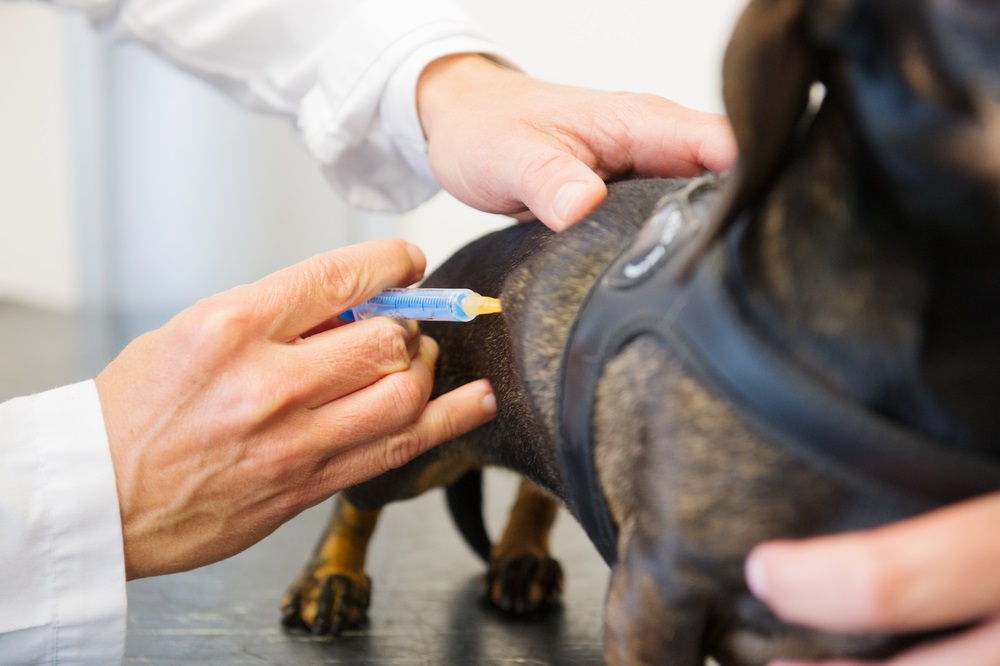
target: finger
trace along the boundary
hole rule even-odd
[[[581,219],[603,201],[607,194],[607,188],[602,178],[583,162],[574,156],[557,148],[547,148],[534,153],[528,165],[522,169],[518,195],[528,209],[542,222],[555,231],[559,231]]]
[[[966,666],[1000,666],[1000,617],[952,637],[940,639],[909,650],[889,661],[887,666],[939,666],[943,664],[952,664]]]
[[[880,666],[940,666],[944,664],[952,664],[964,666],[1000,666],[1000,617],[962,633],[926,643],[910,649],[885,662],[879,662]],[[872,662],[864,661],[838,660],[818,662],[809,662],[793,660],[780,660],[769,663],[769,666],[877,666]]]
[[[737,145],[730,125],[724,116],[694,110],[656,96],[642,95],[633,97],[632,111],[627,119],[630,135],[627,146],[633,170],[642,176],[675,177],[691,177],[707,170],[721,172],[731,167],[737,156]]]
[[[484,379],[460,387],[429,402],[414,422],[388,436],[348,451],[331,460],[327,471],[326,488],[342,488],[367,480],[390,469],[402,466],[414,458],[436,446],[468,432],[492,420],[496,414],[496,400],[489,382]]]
[[[292,340],[388,287],[412,284],[422,277],[426,264],[423,254],[417,247],[403,241],[383,239],[359,244],[316,255],[300,263],[272,274],[245,288],[251,291],[255,306],[254,316],[267,323],[265,330],[272,339],[283,341]]]
[[[819,538],[802,542],[773,542],[756,547],[746,562],[746,580],[752,591],[784,619],[832,631],[853,632],[925,630],[975,621],[1000,612],[1000,530],[1000,493],[955,505],[873,531]]]
[[[592,99],[594,110],[587,123],[576,125],[574,131],[567,130],[575,139],[534,152],[529,164],[519,171],[522,175],[518,195],[531,212],[550,228],[558,231],[581,219],[603,201],[607,192],[602,178],[630,172],[649,177],[689,177],[698,175],[706,170],[721,171],[730,167],[736,156],[736,143],[730,126],[724,116],[696,111],[662,98],[650,95],[631,95],[626,98],[612,95],[603,95]]]
[[[408,370],[420,347],[419,329],[416,322],[383,317],[373,317],[313,335],[287,347],[285,354],[288,358],[285,362],[293,368],[292,372],[286,371],[287,381],[292,385],[291,394],[298,397],[307,408],[314,409],[371,385],[387,375]]]
[[[433,387],[434,367],[438,353],[436,341],[421,335],[418,354],[412,359],[406,370],[387,375],[363,388],[311,411],[304,423],[296,426],[308,428],[311,440],[318,443],[317,454],[327,459],[353,448],[387,436],[413,423],[427,404]]]

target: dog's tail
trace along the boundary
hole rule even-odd
[[[484,524],[483,513],[482,470],[477,469],[468,472],[446,488],[446,497],[450,513],[458,529],[468,544],[485,562],[489,562],[490,553],[492,545]]]

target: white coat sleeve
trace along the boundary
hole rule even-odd
[[[475,20],[450,0],[141,0],[53,0],[54,4],[86,10],[93,22],[120,38],[141,41],[173,63],[207,81],[247,106],[287,116],[295,121],[304,142],[333,186],[352,204],[369,209],[398,211],[412,208],[439,191],[427,159],[426,144],[417,115],[415,94],[417,78],[426,64],[446,54],[476,52],[508,64],[510,59],[488,38]]]
[[[117,488],[95,382],[90,381],[0,403],[0,561],[5,569],[0,577],[0,662],[7,664],[71,663],[78,664],[114,664],[122,662],[125,642],[126,616],[125,569]]]

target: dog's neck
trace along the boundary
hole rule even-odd
[[[741,239],[737,295],[756,328],[808,369],[864,404],[925,434],[968,449],[987,450],[1000,434],[1000,313],[1000,243],[996,234],[997,208],[973,205],[954,187],[919,194],[939,208],[913,211],[913,200],[892,198],[899,190],[876,167],[878,159],[835,112],[820,112],[813,130],[760,205]]]

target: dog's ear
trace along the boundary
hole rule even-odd
[[[725,55],[723,71],[723,92],[726,109],[736,137],[739,149],[739,188],[749,194],[757,191],[766,183],[789,144],[808,105],[809,92],[817,74],[806,32],[804,4],[807,0],[753,0],[739,19]]]
[[[683,264],[685,274],[705,248],[736,219],[741,211],[754,204],[763,193],[793,138],[808,105],[810,89],[816,78],[816,67],[806,31],[805,6],[810,0],[751,0],[738,21],[724,58],[723,77],[723,94],[727,112],[738,144],[739,157],[730,177],[727,191],[713,217],[698,240],[690,248],[691,254]]]

